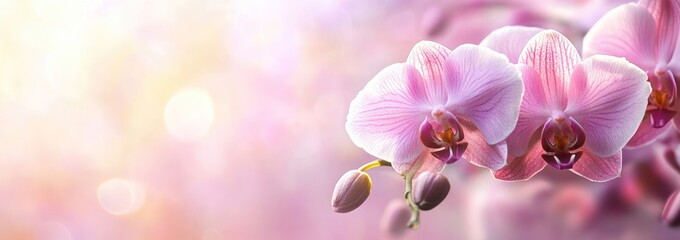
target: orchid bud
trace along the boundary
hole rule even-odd
[[[359,207],[369,196],[372,184],[370,177],[366,172],[356,170],[352,170],[345,173],[337,182],[333,192],[331,205],[334,211],[340,213],[347,213]]]
[[[450,189],[450,184],[445,176],[441,174],[427,171],[420,174],[413,182],[413,200],[420,209],[425,211],[433,209],[445,199]]]
[[[662,221],[669,226],[676,227],[680,226],[680,197],[678,197],[680,191],[675,191],[668,199],[662,211],[661,218]]]
[[[409,222],[411,217],[411,211],[404,199],[392,199],[388,204],[385,209],[381,218],[380,229],[388,234],[393,237],[397,237],[403,234],[408,227]]]

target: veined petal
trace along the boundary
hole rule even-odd
[[[645,116],[639,126],[637,130],[633,136],[626,145],[626,148],[634,148],[646,146],[651,143],[652,143],[667,132],[672,124],[667,124],[661,128],[656,128],[652,127],[651,122],[649,116]]]
[[[564,109],[567,102],[567,90],[569,85],[570,77],[575,66],[581,62],[578,52],[568,39],[558,32],[554,30],[544,30],[533,37],[527,44],[520,56],[518,64],[524,64],[534,69],[539,75],[543,82],[543,87],[548,104],[555,109]]]
[[[547,165],[545,161],[541,158],[541,155],[544,151],[539,143],[533,143],[530,150],[524,155],[515,158],[509,161],[508,165],[496,171],[493,171],[493,174],[496,179],[508,181],[516,181],[525,180],[529,179],[539,172]]]
[[[421,76],[415,68],[409,64],[394,64],[382,70],[360,91],[355,99],[351,102],[346,124],[346,129],[352,141],[371,155],[391,162],[408,162],[416,159],[424,148],[419,139],[419,127],[429,112],[427,108],[427,100]]]
[[[656,44],[657,60],[665,63],[669,62],[675,50],[678,39],[678,35],[680,32],[680,3],[676,0],[641,0],[640,5],[647,7],[647,8],[654,18],[656,22],[657,46]]]
[[[463,154],[463,158],[475,165],[493,170],[497,170],[503,167],[508,163],[506,161],[507,157],[507,145],[505,141],[502,141],[496,144],[490,145],[485,142],[481,133],[476,129],[468,127],[464,127],[465,136],[464,141],[468,143],[468,146],[466,150]]]
[[[635,133],[645,114],[651,87],[647,81],[647,75],[640,69],[622,58],[600,55],[596,55],[585,60],[582,65],[578,66],[572,77],[569,99],[569,106],[565,112],[581,124],[586,134],[585,146],[598,156],[610,156],[622,149]]]
[[[583,40],[583,50],[584,58],[597,54],[608,55],[620,57],[624,57],[636,65],[646,70],[653,70],[656,66],[655,52],[656,38],[656,28],[654,20],[652,16],[647,9],[637,4],[629,3],[615,8],[604,15],[590,30],[585,36]]]
[[[669,69],[675,74],[675,78],[676,80],[680,80],[680,40],[678,40],[678,41],[675,48],[675,52],[674,52],[671,60],[668,65]]]
[[[586,150],[579,160],[575,164],[571,170],[574,173],[594,182],[605,182],[611,180],[620,176],[622,165],[622,152],[620,150],[613,155],[608,157],[601,157]]]
[[[668,67],[673,77],[676,81],[676,93],[680,93],[680,83],[677,82],[680,81],[680,38],[677,45],[675,49],[675,52],[671,61],[668,65]],[[673,108],[676,111],[680,111],[680,101],[675,101]],[[680,119],[680,118],[673,118],[673,119],[676,124],[676,126],[676,127],[680,127],[680,125],[677,125],[679,123]],[[680,132],[680,128],[675,128],[679,130]]]
[[[521,26],[506,26],[495,30],[482,40],[479,45],[490,48],[507,56],[510,62],[517,63],[521,52],[524,47],[531,38],[538,33],[545,30],[541,28]]]
[[[543,82],[537,72],[532,68],[525,65],[517,65],[522,73],[523,80],[525,86],[525,90],[520,108],[519,118],[516,126],[512,133],[508,136],[507,140],[509,156],[514,157],[523,155],[528,151],[530,141],[535,133],[541,128],[551,115],[551,112],[545,94],[543,87]]]
[[[444,77],[444,67],[447,57],[451,52],[449,49],[442,45],[431,41],[421,41],[414,46],[405,62],[417,67],[416,68],[421,74],[425,83],[424,85],[425,93],[431,105],[441,105],[445,103],[447,98],[446,87],[446,83]]]
[[[524,89],[520,74],[513,64],[509,63],[507,57],[490,49],[469,44],[458,46],[450,55],[445,68],[445,74],[449,82],[449,98],[446,108],[455,115],[463,117],[471,121],[480,130],[488,144],[495,144],[505,139],[513,130],[517,121],[519,113],[519,108]]]
[[[446,164],[440,160],[434,157],[429,149],[424,149],[415,161],[405,162],[394,162],[392,165],[393,169],[400,174],[406,174],[411,173],[415,176],[423,172],[428,171],[434,172],[436,173],[440,172],[444,169]]]

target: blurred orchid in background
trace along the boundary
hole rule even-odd
[[[624,57],[645,71],[653,89],[649,98],[648,106],[644,120],[640,123],[640,127],[628,144],[631,147],[635,147],[647,145],[658,138],[673,125],[680,124],[680,120],[675,117],[680,107],[678,99],[678,84],[677,79],[680,72],[680,49],[676,48],[679,43],[678,34],[680,34],[680,2],[673,0],[642,0],[638,3],[631,3],[620,6],[610,11],[595,24],[584,38],[584,44],[583,53],[585,57],[597,54],[601,54]]]

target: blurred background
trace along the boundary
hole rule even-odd
[[[626,1],[592,0],[423,1],[407,0],[213,0],[199,1],[177,0],[0,0],[0,239],[468,239],[680,239],[680,233],[658,222],[665,198],[676,189],[680,179],[659,156],[675,149],[677,135],[669,136],[665,143],[626,153],[622,178],[606,183],[591,183],[573,174],[548,168],[528,182],[510,183],[495,181],[488,171],[460,161],[444,170],[453,187],[447,199],[439,207],[422,215],[421,228],[398,236],[388,234],[379,227],[386,203],[403,195],[403,180],[388,168],[370,170],[374,191],[363,206],[348,214],[333,213],[329,203],[336,180],[345,172],[374,159],[352,144],[343,126],[350,101],[377,72],[392,63],[403,62],[414,44],[425,39],[439,42],[452,49],[463,43],[476,43],[497,27],[517,24],[557,29],[570,38],[579,49],[582,36],[604,12]]]

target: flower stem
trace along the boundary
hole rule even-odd
[[[388,161],[380,159],[376,159],[378,160],[375,160],[365,164],[358,169],[360,171],[364,172],[368,170],[376,167],[385,166],[392,166],[392,164]]]
[[[408,205],[411,210],[411,217],[408,224],[407,225],[408,228],[413,229],[417,229],[419,226],[419,217],[420,209],[415,203],[413,199],[412,192],[412,182],[414,175],[412,174],[408,174],[405,178],[406,182],[405,191],[405,198]]]

